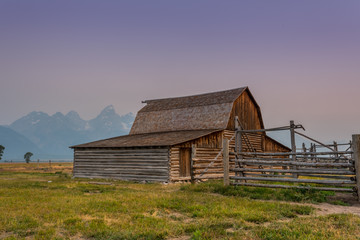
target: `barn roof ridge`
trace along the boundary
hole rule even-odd
[[[161,101],[185,98],[194,97],[199,97],[207,95],[219,94],[227,92],[234,91],[238,90],[242,92],[243,91],[249,87],[247,86],[242,87],[236,88],[224,90],[212,92],[203,93],[191,95],[175,97],[162,98],[154,99],[150,99],[142,101],[142,103],[150,103],[156,101]]]
[[[206,106],[217,105],[229,103],[233,103],[244,91],[248,89],[248,86],[244,87],[226,90],[199,94],[186,96],[174,97],[158,99],[154,99],[142,101],[142,102],[147,104],[143,108],[138,111],[140,112],[153,112],[166,110],[179,109],[199,107]]]

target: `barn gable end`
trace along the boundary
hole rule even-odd
[[[235,116],[238,116],[243,128],[246,129],[263,129],[264,127],[260,109],[254,98],[248,88],[233,102],[230,118],[228,120],[228,124],[226,128],[228,130],[235,130]]]

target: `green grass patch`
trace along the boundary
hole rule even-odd
[[[276,189],[260,187],[236,186],[227,186],[225,187],[221,181],[209,181],[201,184],[191,185],[186,185],[181,188],[184,191],[215,193],[220,194],[226,196],[232,196],[243,197],[251,199],[270,200],[288,201],[297,202],[310,202],[314,203],[329,202],[327,199],[328,196],[332,196],[336,193],[327,191],[320,191],[312,189],[309,190],[305,189]]]

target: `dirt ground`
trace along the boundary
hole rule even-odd
[[[358,198],[352,195],[353,194],[345,193],[338,193],[334,196],[329,197],[330,200],[335,201],[341,201],[349,205],[350,206],[335,205],[327,203],[315,204],[311,204],[314,208],[318,209],[316,213],[315,214],[319,216],[331,214],[349,213],[354,214],[360,216],[360,202],[356,199]]]
[[[346,204],[347,206],[342,205],[338,205],[327,203],[319,203],[315,204],[309,203],[302,203],[279,201],[288,204],[303,205],[307,205],[315,208],[316,210],[314,214],[316,216],[322,216],[332,214],[346,214],[350,213],[355,215],[360,216],[360,203],[356,197],[350,193],[337,193],[333,196],[328,197],[329,200],[333,202],[340,201]],[[268,200],[264,200],[262,201],[266,201]],[[271,202],[274,200],[270,200]]]

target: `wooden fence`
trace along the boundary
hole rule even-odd
[[[352,135],[352,141],[347,145],[350,145],[345,151],[339,151],[337,147],[345,145],[335,143],[331,145],[326,145],[301,133],[295,131],[296,128],[302,128],[302,125],[294,125],[292,121],[290,126],[286,127],[270,129],[270,131],[283,130],[290,130],[292,148],[292,152],[256,152],[242,151],[241,135],[248,132],[263,131],[267,131],[266,129],[260,130],[237,130],[235,152],[229,152],[229,141],[224,138],[223,147],[224,181],[224,185],[235,185],[261,187],[311,189],[346,192],[353,192],[360,199],[360,135]],[[311,145],[310,149],[303,148],[297,151],[295,144],[295,134],[298,134],[311,140],[316,143]],[[317,152],[315,144],[327,150]],[[230,159],[228,155],[234,155],[236,159]],[[236,165],[228,163],[234,161]],[[229,167],[230,165],[236,167]]]

